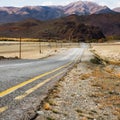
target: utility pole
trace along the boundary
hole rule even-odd
[[[62,40],[61,42],[61,49],[62,47]]]
[[[20,36],[19,47],[19,57],[21,60],[21,38]]]
[[[57,49],[57,40],[55,40],[56,46]]]
[[[70,43],[69,47],[70,45],[71,47],[71,37],[69,35],[69,39],[68,43]]]
[[[42,47],[41,44],[40,37],[39,39],[39,53],[41,54],[42,53],[41,48]]]

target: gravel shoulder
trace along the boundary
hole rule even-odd
[[[100,64],[94,64],[89,61],[93,57],[91,53],[86,49],[82,58],[81,62],[76,65],[75,66],[64,78],[59,81],[49,93],[48,95],[43,101],[38,108],[36,112],[37,116],[33,119],[38,120],[120,120],[120,71],[119,66],[107,65],[109,66],[104,66]]]

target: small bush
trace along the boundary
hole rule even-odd
[[[90,62],[96,64],[101,64],[100,60],[96,57],[95,57],[91,59]]]

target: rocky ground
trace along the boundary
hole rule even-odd
[[[77,64],[64,78],[59,81],[49,93],[47,97],[44,99],[39,108],[37,112],[36,110],[37,115],[34,120],[120,120],[120,67],[116,65],[117,66],[109,65],[105,66],[100,64],[96,64],[91,62],[92,54],[87,51],[89,50],[86,50],[80,63]]]

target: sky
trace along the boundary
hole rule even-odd
[[[42,6],[49,5],[66,5],[72,2],[78,1],[80,0],[65,0],[67,1],[63,0],[0,0],[0,5],[1,7],[6,6],[22,7],[25,6],[35,6],[44,5]],[[104,5],[102,6],[106,5],[111,8],[120,7],[120,0],[81,0],[84,1],[90,1],[98,3],[100,5]]]

